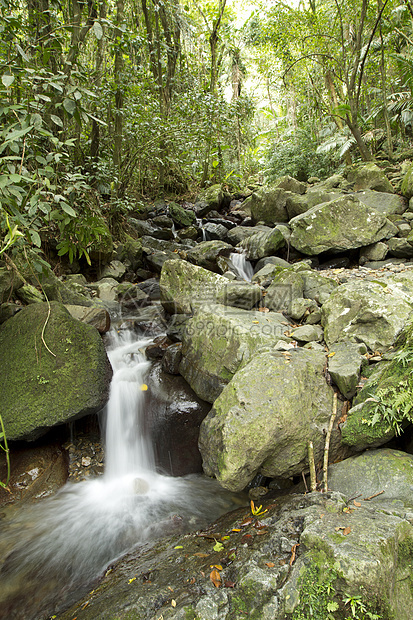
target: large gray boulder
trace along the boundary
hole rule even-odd
[[[288,477],[300,474],[308,468],[308,441],[313,441],[316,462],[322,458],[325,440],[325,433],[333,408],[333,389],[327,385],[324,374],[325,356],[323,352],[296,348],[284,353],[271,351],[258,352],[247,365],[238,371],[214,403],[211,411],[201,425],[199,443],[205,472],[211,476],[215,476],[224,488],[241,491],[257,473],[271,477]],[[331,458],[335,458],[339,450],[340,440],[335,430],[331,446]]]
[[[394,279],[378,282],[365,280],[359,281],[351,281],[336,288],[322,308],[322,321],[326,342],[329,347],[334,343],[343,341],[358,342],[364,342],[369,349],[383,351],[389,348],[407,321],[412,309],[412,298],[403,291],[402,282],[395,283]]]
[[[370,189],[380,192],[394,193],[394,189],[384,172],[375,163],[364,163],[366,164],[353,165],[347,172],[347,178],[348,182],[353,183],[355,191]]]
[[[337,199],[345,195],[343,193],[336,191],[328,191],[323,188],[315,187],[310,189],[303,195],[291,193],[288,194],[286,202],[286,207],[289,218],[290,219],[307,211],[317,205]]]
[[[198,244],[193,248],[187,252],[187,260],[192,263],[216,273],[223,273],[224,270],[220,262],[220,257],[224,255],[228,256],[233,250],[233,246],[221,240],[212,240],[208,241],[205,241]]]
[[[174,223],[181,227],[186,227],[192,225],[196,223],[196,217],[194,212],[187,209],[181,206],[174,202],[171,202],[168,207],[169,214]]]
[[[85,415],[95,413],[102,409],[107,401],[111,368],[99,333],[95,328],[74,319],[61,303],[32,303],[0,327],[0,372],[2,379],[2,416],[8,440],[34,440],[44,434],[50,427],[72,421]]]
[[[284,334],[289,325],[282,314],[255,312],[232,308],[221,305],[200,306],[193,317],[186,324],[183,336],[182,359],[180,366],[180,372],[198,396],[212,403],[241,366],[246,363],[257,350],[264,345],[273,346],[281,339],[290,340]]]
[[[161,301],[164,308],[169,314],[188,314],[193,312],[200,306],[204,304],[213,304],[217,303],[217,295],[226,290],[229,283],[227,278],[198,266],[179,259],[173,259],[165,262],[162,268],[160,282]]]
[[[401,214],[405,212],[407,208],[407,200],[402,196],[385,192],[375,191],[367,188],[366,190],[357,192],[355,195],[365,204],[369,207],[372,208],[386,216],[397,214]]]
[[[288,215],[286,207],[287,193],[284,189],[276,187],[262,187],[254,193],[246,200],[244,204],[250,208],[252,218],[255,223],[262,222],[267,225],[273,225],[278,222],[288,222]]]
[[[363,343],[356,344],[345,342],[340,343],[335,343],[330,349],[328,356],[328,370],[331,377],[341,392],[347,399],[351,399],[355,395],[360,376],[361,367],[368,365],[368,362],[364,354],[368,351],[366,347]]]
[[[285,246],[285,240],[281,232],[276,227],[267,231],[259,231],[241,241],[237,247],[246,252],[246,258],[249,260],[257,260],[274,254],[281,248]]]
[[[326,251],[341,252],[371,244],[397,234],[397,228],[385,216],[374,210],[369,208],[354,195],[351,195],[316,206],[306,212],[290,220],[290,224],[292,231],[290,242],[293,247],[304,254],[313,255]]]

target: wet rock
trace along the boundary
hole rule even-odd
[[[162,359],[162,369],[166,372],[173,375],[179,375],[179,366],[182,359],[182,343],[176,343],[169,346],[168,347],[165,352]]]
[[[281,232],[276,227],[268,232],[264,231],[259,231],[240,242],[237,247],[246,252],[246,256],[248,260],[257,260],[263,258],[263,257],[272,255],[285,245],[285,241]]]
[[[125,273],[126,269],[125,265],[119,260],[112,260],[109,264],[105,265],[99,275],[99,279],[108,278],[112,278],[118,281],[120,281]]]
[[[103,308],[86,307],[70,305],[64,305],[70,313],[72,317],[84,323],[92,325],[94,327],[102,334],[106,333],[110,328],[110,316],[107,310]]]
[[[326,383],[324,373],[325,353],[297,348],[286,352],[263,351],[253,355],[249,362],[238,371],[216,400],[210,413],[201,425],[199,442],[205,472],[216,477],[224,487],[233,490],[242,490],[257,473],[270,477],[288,477],[299,474],[307,468],[307,451],[308,441],[313,441],[317,462],[322,456],[325,440],[324,433],[331,415],[333,391]],[[336,429],[330,450],[337,454],[340,450],[340,435]]]
[[[188,261],[199,266],[216,273],[222,273],[222,270],[219,265],[218,258],[223,254],[229,255],[233,250],[232,246],[225,242],[218,240],[212,240],[199,243],[197,246],[187,252],[187,257]]]
[[[2,378],[2,416],[8,439],[13,440],[22,439],[33,440],[42,435],[51,427],[99,411],[107,402],[111,368],[100,335],[96,329],[72,318],[64,306],[52,301],[50,305],[45,303],[31,304],[0,327],[0,370]]]
[[[171,202],[168,207],[169,214],[174,223],[181,227],[187,227],[195,224],[196,220],[195,214],[192,210],[186,209],[174,202]]]

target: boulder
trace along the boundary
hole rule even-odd
[[[33,440],[41,436],[51,427],[100,411],[107,401],[111,369],[100,335],[95,328],[74,319],[61,303],[32,303],[0,327],[0,370],[2,378],[2,416],[8,439],[13,440],[22,439]]]
[[[258,302],[261,299],[262,293],[261,287],[256,284],[252,284],[248,282],[233,281],[229,281],[226,286],[218,291],[216,297],[217,303],[226,306],[230,306],[244,309],[245,310],[251,310]]]
[[[390,280],[377,282],[363,281],[351,281],[336,288],[322,308],[322,324],[324,328],[325,341],[330,348],[334,343],[343,341],[354,342],[364,342],[371,351],[383,351],[389,348],[407,321],[412,309],[412,298],[403,294],[401,281],[398,286]]]
[[[390,256],[393,256],[399,258],[413,258],[413,246],[408,239],[404,238],[392,237],[387,242],[388,252]],[[408,238],[413,241],[412,237]]]
[[[198,217],[202,217],[214,210],[219,211],[225,206],[230,204],[230,195],[224,190],[220,184],[215,184],[201,192],[197,198],[194,208]]]
[[[23,304],[27,305],[32,303],[36,303],[45,301],[45,298],[41,291],[40,291],[34,286],[30,284],[25,284],[16,290],[16,296]]]
[[[218,294],[228,286],[228,280],[222,276],[182,260],[177,259],[166,261],[163,266],[160,279],[161,301],[164,308],[169,314],[189,314],[193,312],[200,306],[204,304],[215,304]]]
[[[279,178],[274,181],[272,185],[275,187],[281,188],[289,192],[295,193],[301,195],[306,193],[307,188],[306,184],[297,180],[289,175],[284,176]]]
[[[272,255],[285,245],[285,241],[283,235],[277,228],[274,228],[269,231],[259,231],[240,242],[237,247],[246,252],[246,258],[249,260],[257,260]]]
[[[184,228],[196,224],[196,216],[194,212],[183,207],[172,201],[168,206],[169,214],[174,223],[180,227]]]
[[[372,208],[381,213],[387,217],[391,215],[404,213],[407,208],[407,200],[402,196],[395,194],[379,191],[375,191],[371,189],[365,189],[367,190],[357,192],[355,195],[365,204],[370,208]]]
[[[359,264],[363,265],[367,262],[372,261],[380,261],[386,258],[389,249],[387,243],[382,242],[378,242],[367,246],[360,249],[360,255]]]
[[[325,353],[297,348],[286,352],[259,351],[243,368],[238,371],[213,404],[213,408],[201,425],[199,441],[205,473],[217,478],[223,487],[233,490],[242,490],[258,473],[271,477],[287,477],[299,475],[308,468],[308,441],[313,441],[316,462],[322,458],[325,439],[324,435],[332,411],[333,389],[326,383],[324,373]],[[331,458],[336,453],[340,442],[336,429],[330,449]]]
[[[118,256],[121,262],[129,265],[133,272],[143,266],[142,240],[134,240],[130,239],[124,244],[118,247]]]
[[[210,404],[200,399],[182,377],[173,376],[163,371],[161,363],[157,362],[152,365],[147,377],[147,382],[150,387],[146,395],[145,404],[146,414],[146,423],[154,449],[156,464],[163,472],[175,476],[183,476],[189,474],[202,472],[202,462],[198,446],[199,427],[202,421],[210,410]]]
[[[121,280],[126,271],[126,267],[121,261],[117,260],[113,260],[108,264],[103,267],[99,274],[99,279],[105,278],[109,277],[119,281]]]
[[[327,277],[316,271],[306,267],[299,270],[299,273],[302,278],[304,283],[303,294],[305,298],[312,299],[321,305],[325,303],[329,298],[332,292],[337,289],[338,283],[332,278]]]
[[[413,197],[413,164],[411,164],[405,173],[402,183],[401,188],[401,192],[403,196],[409,200]]]
[[[66,282],[61,281],[53,272],[51,269],[47,270],[44,269],[36,278],[32,276],[31,281],[32,285],[37,286],[39,280],[43,291],[49,301],[57,301],[66,304],[86,306],[90,306],[94,305],[94,301],[89,296],[86,288],[76,283]]]
[[[304,195],[300,195],[291,193],[288,194],[286,202],[286,207],[289,219],[306,212],[313,207],[320,204],[343,197],[345,195],[341,192],[327,191],[322,188],[309,189]]]
[[[304,284],[304,280],[301,273],[297,273],[289,269],[285,269],[276,275],[267,290],[265,298],[265,305],[271,310],[277,312],[283,312],[290,313],[292,306],[292,302],[296,299],[301,299],[303,296]]]
[[[234,246],[238,245],[242,241],[255,234],[260,231],[261,232],[269,232],[273,229],[269,228],[271,227],[258,225],[253,227],[241,226],[237,226],[231,230],[227,231],[227,241]]]
[[[290,332],[291,337],[300,342],[306,343],[315,342],[323,342],[323,330],[319,325],[309,325],[299,326]]]
[[[379,192],[394,193],[394,189],[384,172],[375,163],[366,163],[364,164],[354,165],[347,171],[347,180],[354,185],[354,191],[366,190],[368,189],[375,190]]]
[[[290,224],[292,231],[290,242],[295,249],[305,254],[313,255],[328,251],[337,253],[371,244],[397,234],[397,228],[383,215],[369,208],[354,195],[351,195],[316,206],[305,213],[290,220]]]
[[[223,273],[223,269],[220,267],[218,258],[223,254],[229,257],[229,253],[233,251],[232,245],[219,240],[211,240],[202,242],[197,245],[192,249],[187,252],[187,257],[188,261],[216,273]]]
[[[278,222],[288,222],[288,215],[286,207],[287,194],[284,189],[275,187],[263,187],[256,191],[246,200],[244,204],[250,208],[252,218],[254,223],[262,222],[267,225],[271,226]]]
[[[265,345],[269,346],[274,345],[281,339],[288,339],[284,334],[288,327],[288,323],[282,314],[255,312],[218,305],[200,306],[194,317],[187,321],[183,335],[182,360],[180,366],[180,372],[200,398],[213,402],[240,367],[247,362],[255,351]]]
[[[335,343],[330,349],[328,356],[328,370],[332,379],[340,391],[347,399],[351,399],[355,395],[360,376],[361,367],[368,365],[368,362],[364,354],[367,353],[367,348],[363,343],[357,344],[342,342],[340,343]]]
[[[252,278],[252,282],[264,287],[268,287],[271,283],[276,275],[282,271],[282,267],[276,264],[268,263],[262,267],[259,271],[256,271]]]
[[[228,230],[226,227],[221,224],[211,222],[207,222],[203,228],[205,232],[206,238],[208,240],[222,240],[226,239]]]
[[[110,316],[108,312],[105,308],[88,307],[84,307],[76,305],[65,305],[66,308],[74,319],[95,327],[102,335],[110,330]]]

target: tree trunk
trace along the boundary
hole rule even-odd
[[[114,78],[116,83],[114,121],[114,135],[113,158],[113,162],[118,171],[118,188],[120,185],[121,172],[120,168],[123,131],[123,91],[122,86],[123,74],[123,67],[122,32],[120,27],[124,19],[124,0],[117,0],[116,5],[116,26],[114,32],[115,46],[116,44],[115,53],[114,70],[115,74]]]

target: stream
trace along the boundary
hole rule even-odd
[[[215,482],[201,475],[190,475],[178,479],[156,472],[153,446],[145,428],[144,394],[151,387],[146,385],[145,378],[150,364],[145,356],[145,348],[153,341],[149,338],[139,339],[131,329],[113,329],[108,335],[107,351],[113,370],[110,396],[105,413],[105,434],[106,458],[104,475],[77,483],[68,483],[54,496],[21,511],[15,519],[4,526],[0,534],[0,618],[11,620],[42,620],[62,611],[88,591],[115,560],[134,547],[158,537],[174,533],[200,529],[234,507],[233,497]]]

